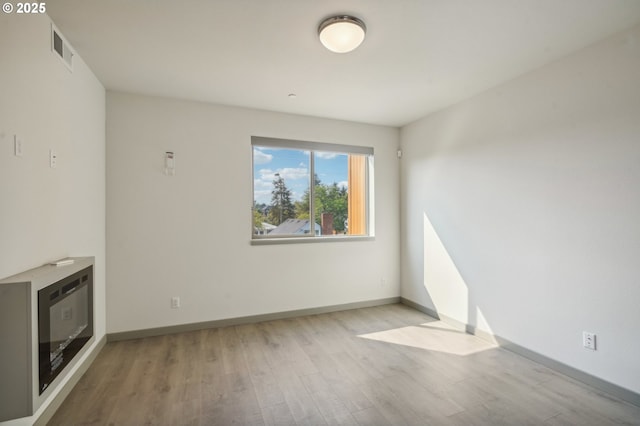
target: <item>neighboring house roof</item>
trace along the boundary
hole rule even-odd
[[[308,234],[310,231],[310,220],[306,219],[287,219],[282,223],[274,229],[269,232],[269,235],[274,235],[281,234],[279,235],[292,234]],[[320,225],[316,224],[315,227],[316,235],[320,235],[321,230]]]

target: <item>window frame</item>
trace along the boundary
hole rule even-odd
[[[373,210],[374,202],[374,181],[373,177],[374,165],[374,147],[317,142],[257,136],[251,136],[251,168],[252,172],[251,187],[251,214],[250,227],[251,237],[250,241],[252,245],[271,244],[281,244],[315,242],[346,241],[365,241],[374,239],[374,214]],[[309,200],[310,230],[309,234],[294,235],[292,234],[280,235],[254,234],[253,211],[255,200],[255,148],[269,148],[278,148],[305,151],[309,151]],[[363,155],[367,158],[365,170],[365,215],[366,233],[362,235],[315,235],[316,222],[314,201],[315,195],[314,173],[315,169],[314,158],[316,152],[329,152],[334,153]]]

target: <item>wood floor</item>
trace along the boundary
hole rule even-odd
[[[623,402],[505,350],[497,348],[475,337],[457,331],[403,304],[377,307],[134,340],[108,343],[48,425],[58,425],[388,425],[579,425],[640,424],[640,408]]]

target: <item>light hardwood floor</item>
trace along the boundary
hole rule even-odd
[[[626,403],[505,350],[493,346],[473,336],[455,330],[403,304],[377,307],[119,342],[108,343],[48,425],[325,425],[579,425],[640,424],[640,408]]]

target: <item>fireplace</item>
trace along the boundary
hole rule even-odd
[[[93,336],[93,266],[89,266],[38,291],[38,336],[39,392],[41,395],[63,369]]]
[[[80,377],[94,356],[104,343],[104,336],[97,345],[94,327],[94,257],[73,257],[41,266],[0,280],[0,362],[0,422],[34,415],[49,398],[73,386],[74,380]]]

